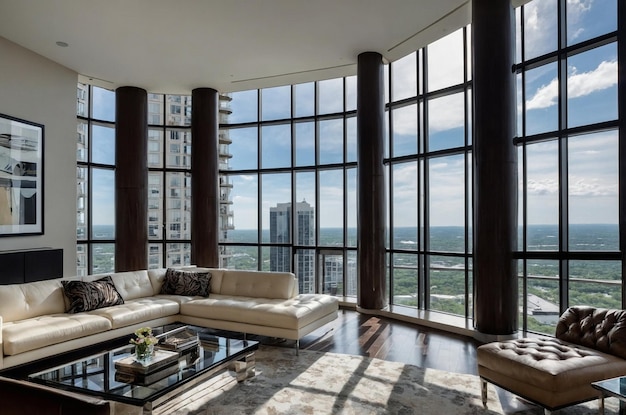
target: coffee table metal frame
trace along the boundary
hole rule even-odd
[[[623,415],[626,414],[626,376],[623,376],[595,382],[591,382],[591,386],[600,391],[599,404],[599,414],[604,415],[604,399],[607,397],[616,397],[620,402],[619,413]]]
[[[108,349],[48,368],[29,375],[28,380],[56,388],[100,397],[105,399],[143,408],[143,414],[151,414],[154,409],[176,396],[227,369],[235,370],[238,382],[254,375],[254,351],[258,349],[258,342],[224,337],[206,333],[206,328],[187,326],[199,333],[200,341],[197,347],[183,351],[179,359],[177,372],[147,385],[115,381],[115,361],[127,357],[133,353],[134,347],[130,345]],[[156,336],[160,337],[169,335],[173,330],[166,330]],[[180,325],[173,329],[178,330]]]

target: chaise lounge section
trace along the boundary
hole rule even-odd
[[[143,326],[158,326],[177,322],[236,332],[295,340],[297,349],[301,338],[337,318],[338,298],[322,294],[299,294],[296,276],[291,273],[202,268],[177,270],[187,275],[207,275],[210,279],[210,293],[206,296],[183,290],[181,294],[163,293],[162,289],[169,271],[165,269],[132,271],[88,276],[80,278],[47,280],[31,283],[0,286],[0,369],[11,367],[126,335]],[[63,281],[83,281],[90,289],[99,284],[112,284],[121,298],[116,304],[73,313],[67,312],[75,305],[65,294]]]
[[[544,408],[545,415],[567,406],[599,398],[599,391],[590,386],[592,382],[626,375],[626,310],[613,310],[588,307],[570,307],[561,315],[556,328],[556,338],[544,337],[519,339],[488,343],[477,348],[478,375],[481,377],[483,404],[487,402],[487,382],[492,383]]]

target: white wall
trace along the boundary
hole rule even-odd
[[[13,237],[0,237],[0,251],[46,247],[61,248],[64,253],[64,276],[76,275],[76,138],[77,134],[76,111],[76,89],[78,76],[75,72],[0,37],[0,113],[8,115],[44,125],[44,231],[43,235]]]

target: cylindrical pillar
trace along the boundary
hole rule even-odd
[[[207,267],[219,267],[219,172],[218,149],[219,109],[218,92],[210,88],[197,88],[192,91],[192,129],[191,178],[192,182],[191,219],[191,262],[196,265]]]
[[[116,272],[148,269],[147,244],[148,221],[147,180],[148,175],[147,162],[147,94],[145,90],[135,87],[125,86],[116,89],[116,110],[115,149],[116,161],[115,184],[116,193],[115,204],[116,241],[115,248],[115,268]]]
[[[358,208],[357,216],[358,222],[358,306],[362,309],[379,310],[387,306],[385,252],[385,225],[386,215],[384,171],[383,159],[384,155],[384,88],[382,55],[374,52],[366,52],[358,55],[357,82],[357,148],[358,174],[357,178]]]
[[[513,9],[509,1],[493,0],[473,0],[472,7],[474,132],[473,138],[474,196],[474,250],[473,273],[475,284],[475,312],[474,319],[477,337],[509,336],[518,330],[518,289],[517,264],[512,255],[517,248],[517,152],[513,142],[516,129],[516,107],[514,63],[515,22]]]

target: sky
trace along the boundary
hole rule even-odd
[[[608,131],[569,138],[568,143],[569,165],[568,186],[570,223],[617,223],[618,194],[617,177],[617,131]],[[572,127],[617,119],[617,51],[615,43],[567,58],[568,127]],[[518,76],[518,136],[523,134],[522,111],[526,111],[526,135],[554,131],[558,126],[558,66],[554,63],[527,71],[524,81]],[[528,224],[552,224],[558,221],[558,148],[556,142],[545,142],[527,146]],[[261,185],[262,228],[269,228],[269,208],[277,203],[289,202],[291,197],[291,175],[283,173],[258,175],[245,173],[231,176],[235,229],[254,229],[257,225],[257,187]],[[455,155],[430,160],[430,213],[432,226],[464,225],[464,198],[466,161],[471,166],[471,158]],[[256,127],[230,130],[231,170],[256,169],[259,165],[269,168],[290,167],[291,125],[262,126],[260,160],[256,137]],[[567,44],[572,45],[616,29],[616,0],[567,0]],[[524,7],[525,44],[521,44],[518,23],[517,62],[521,61],[522,45],[526,59],[554,51],[557,45],[556,0],[535,0]],[[429,101],[429,149],[436,150],[464,145],[465,111],[465,96],[461,93]],[[343,193],[348,192],[348,227],[356,223],[356,173],[350,170],[345,190],[341,170],[323,170],[320,176],[320,204],[317,208],[322,227],[339,227],[343,225]],[[427,90],[432,91],[463,83],[463,32],[459,30],[428,46],[429,72]],[[396,226],[415,226],[417,222],[417,163],[408,162],[394,167],[393,213]],[[411,105],[393,111],[394,156],[415,154],[417,131],[417,105]],[[398,100],[415,96],[418,88],[415,72],[416,52],[391,64],[392,84],[391,99]],[[321,164],[341,163],[344,156],[342,119],[322,121],[319,126]],[[261,90],[261,120],[290,118],[290,86]],[[112,223],[112,202],[110,196],[113,183],[110,177],[94,177],[94,223]],[[319,93],[318,114],[343,112],[342,78],[318,82]],[[296,166],[311,166],[314,162],[314,123],[308,122],[295,124]],[[251,122],[257,119],[257,90],[233,93],[231,123]],[[295,85],[295,117],[315,114],[314,84]],[[94,88],[94,118],[111,119],[114,112],[114,94]],[[309,171],[297,174],[295,199],[315,203],[314,174]],[[94,146],[104,162],[110,160],[114,136],[109,128],[99,128],[93,132]],[[347,161],[356,161],[356,119],[348,119],[347,131]],[[348,77],[345,106],[348,111],[356,109],[356,77]],[[518,163],[521,167],[523,154],[520,150]],[[519,8],[515,18],[520,21]]]

